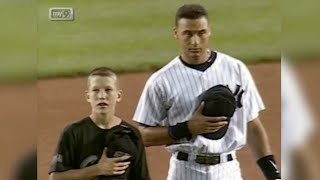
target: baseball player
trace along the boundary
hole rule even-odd
[[[50,175],[50,180],[116,180],[150,180],[148,172],[144,146],[138,130],[115,115],[116,104],[121,100],[122,91],[119,86],[119,82],[115,74],[111,69],[104,67],[100,67],[93,70],[89,75],[86,94],[87,101],[90,103],[92,111],[89,116],[71,124],[65,128],[60,138],[51,164]]]
[[[318,171],[319,165],[314,150],[312,142],[313,137],[316,131],[316,124],[314,120],[314,116],[308,104],[302,91],[295,73],[290,63],[283,54],[281,65],[281,84],[282,120],[282,142],[281,146],[282,158],[282,173],[283,179],[297,180],[300,179],[316,180],[320,178],[320,175]]]
[[[249,71],[245,65],[240,61],[223,53],[209,49],[209,40],[211,33],[207,12],[200,4],[186,4],[177,10],[175,21],[174,36],[181,48],[181,55],[174,58],[161,69],[153,74],[147,81],[137,106],[133,120],[139,123],[139,128],[146,146],[167,145],[166,149],[172,154],[167,180],[242,180],[241,171],[236,156],[236,151],[248,143],[259,166],[267,179],[280,179],[280,175],[263,126],[259,119],[259,112],[265,107]],[[209,117],[201,115],[204,105],[200,100],[201,94],[210,88],[217,85],[224,85],[231,89],[237,101],[237,106],[226,133],[221,139],[215,140],[209,139],[199,134],[216,132],[227,124],[226,117]]]
[[[18,165],[17,168],[18,168],[15,172],[15,173],[11,179],[16,180],[37,180],[37,153],[36,149],[31,149],[33,150],[29,152],[28,151],[26,155]]]

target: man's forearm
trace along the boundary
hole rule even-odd
[[[167,145],[173,143],[173,140],[169,137],[168,132],[168,127],[147,127],[139,126],[139,129],[141,133],[143,140],[145,146],[154,146]]]
[[[248,144],[255,158],[258,159],[265,156],[273,154],[272,153],[267,134],[259,119],[256,119],[248,123],[248,134],[247,136]]]
[[[94,165],[81,169],[74,169],[63,172],[57,172],[51,173],[50,178],[50,180],[92,180],[96,178],[99,174],[98,172],[98,168]]]
[[[268,137],[266,132],[262,124],[259,119],[260,118],[256,118],[256,119],[250,122],[249,121],[247,134],[248,136],[248,143],[251,150],[257,161],[257,163],[263,173],[265,178],[269,180],[274,180],[281,179],[281,176],[277,166],[269,144]]]

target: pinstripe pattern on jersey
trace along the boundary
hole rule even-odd
[[[212,166],[198,164],[194,162],[181,161],[177,160],[173,155],[170,159],[170,167],[169,172],[167,178],[167,180],[242,180],[241,171],[239,163],[237,160],[235,160],[228,162],[219,164]]]
[[[234,92],[239,88],[244,91],[242,101],[243,107],[237,109],[231,120],[228,131],[222,139],[214,141],[205,138],[201,136],[196,136],[188,142],[186,139],[181,139],[178,145],[167,146],[168,152],[174,152],[178,150],[186,152],[201,153],[225,153],[239,149],[244,146],[246,139],[246,123],[256,118],[260,110],[264,109],[264,105],[249,71],[245,65],[240,61],[217,51],[217,58],[213,65],[203,72],[185,66],[180,60],[178,56],[161,69],[152,75],[148,80],[143,91],[133,118],[135,121],[152,126],[161,125],[174,125],[180,122],[183,122],[191,118],[193,113],[200,104],[200,97],[203,92],[211,87],[219,84],[228,85],[230,89]]]

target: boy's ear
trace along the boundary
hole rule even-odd
[[[89,102],[90,102],[90,98],[88,90],[85,91],[86,101]]]
[[[120,102],[122,98],[122,92],[124,92],[120,89],[121,90],[118,90],[117,98],[117,102]]]

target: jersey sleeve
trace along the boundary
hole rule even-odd
[[[259,116],[259,112],[265,109],[265,106],[260,95],[253,78],[250,72],[247,67],[243,64],[242,65],[242,70],[241,74],[243,79],[243,83],[244,89],[243,96],[241,99],[243,107],[244,115],[244,119],[248,122],[253,120]]]
[[[138,138],[137,146],[138,150],[139,154],[138,152],[137,158],[133,167],[135,167],[130,175],[131,179],[147,180],[151,180],[147,163],[145,148],[144,144],[143,144],[141,135],[140,135],[139,131],[135,131]]]
[[[57,146],[52,159],[49,174],[53,172],[63,172],[74,168],[72,165],[75,159],[74,158],[75,147],[74,146],[74,138],[72,133],[71,128],[67,127],[68,128],[65,128],[62,134],[59,138]]]
[[[152,76],[147,82],[142,93],[140,98],[134,115],[133,120],[139,123],[144,124],[150,126],[159,126],[163,124],[163,120],[167,117],[166,97],[160,81],[156,81]]]
[[[313,133],[315,125],[314,122],[314,116],[303,92],[302,88],[299,84],[299,82],[294,72],[286,61],[282,60],[281,65],[281,72],[282,70],[281,79],[281,83],[282,87],[281,92],[282,111],[281,115],[282,121],[282,139],[286,142],[281,149],[293,149],[300,145]]]

